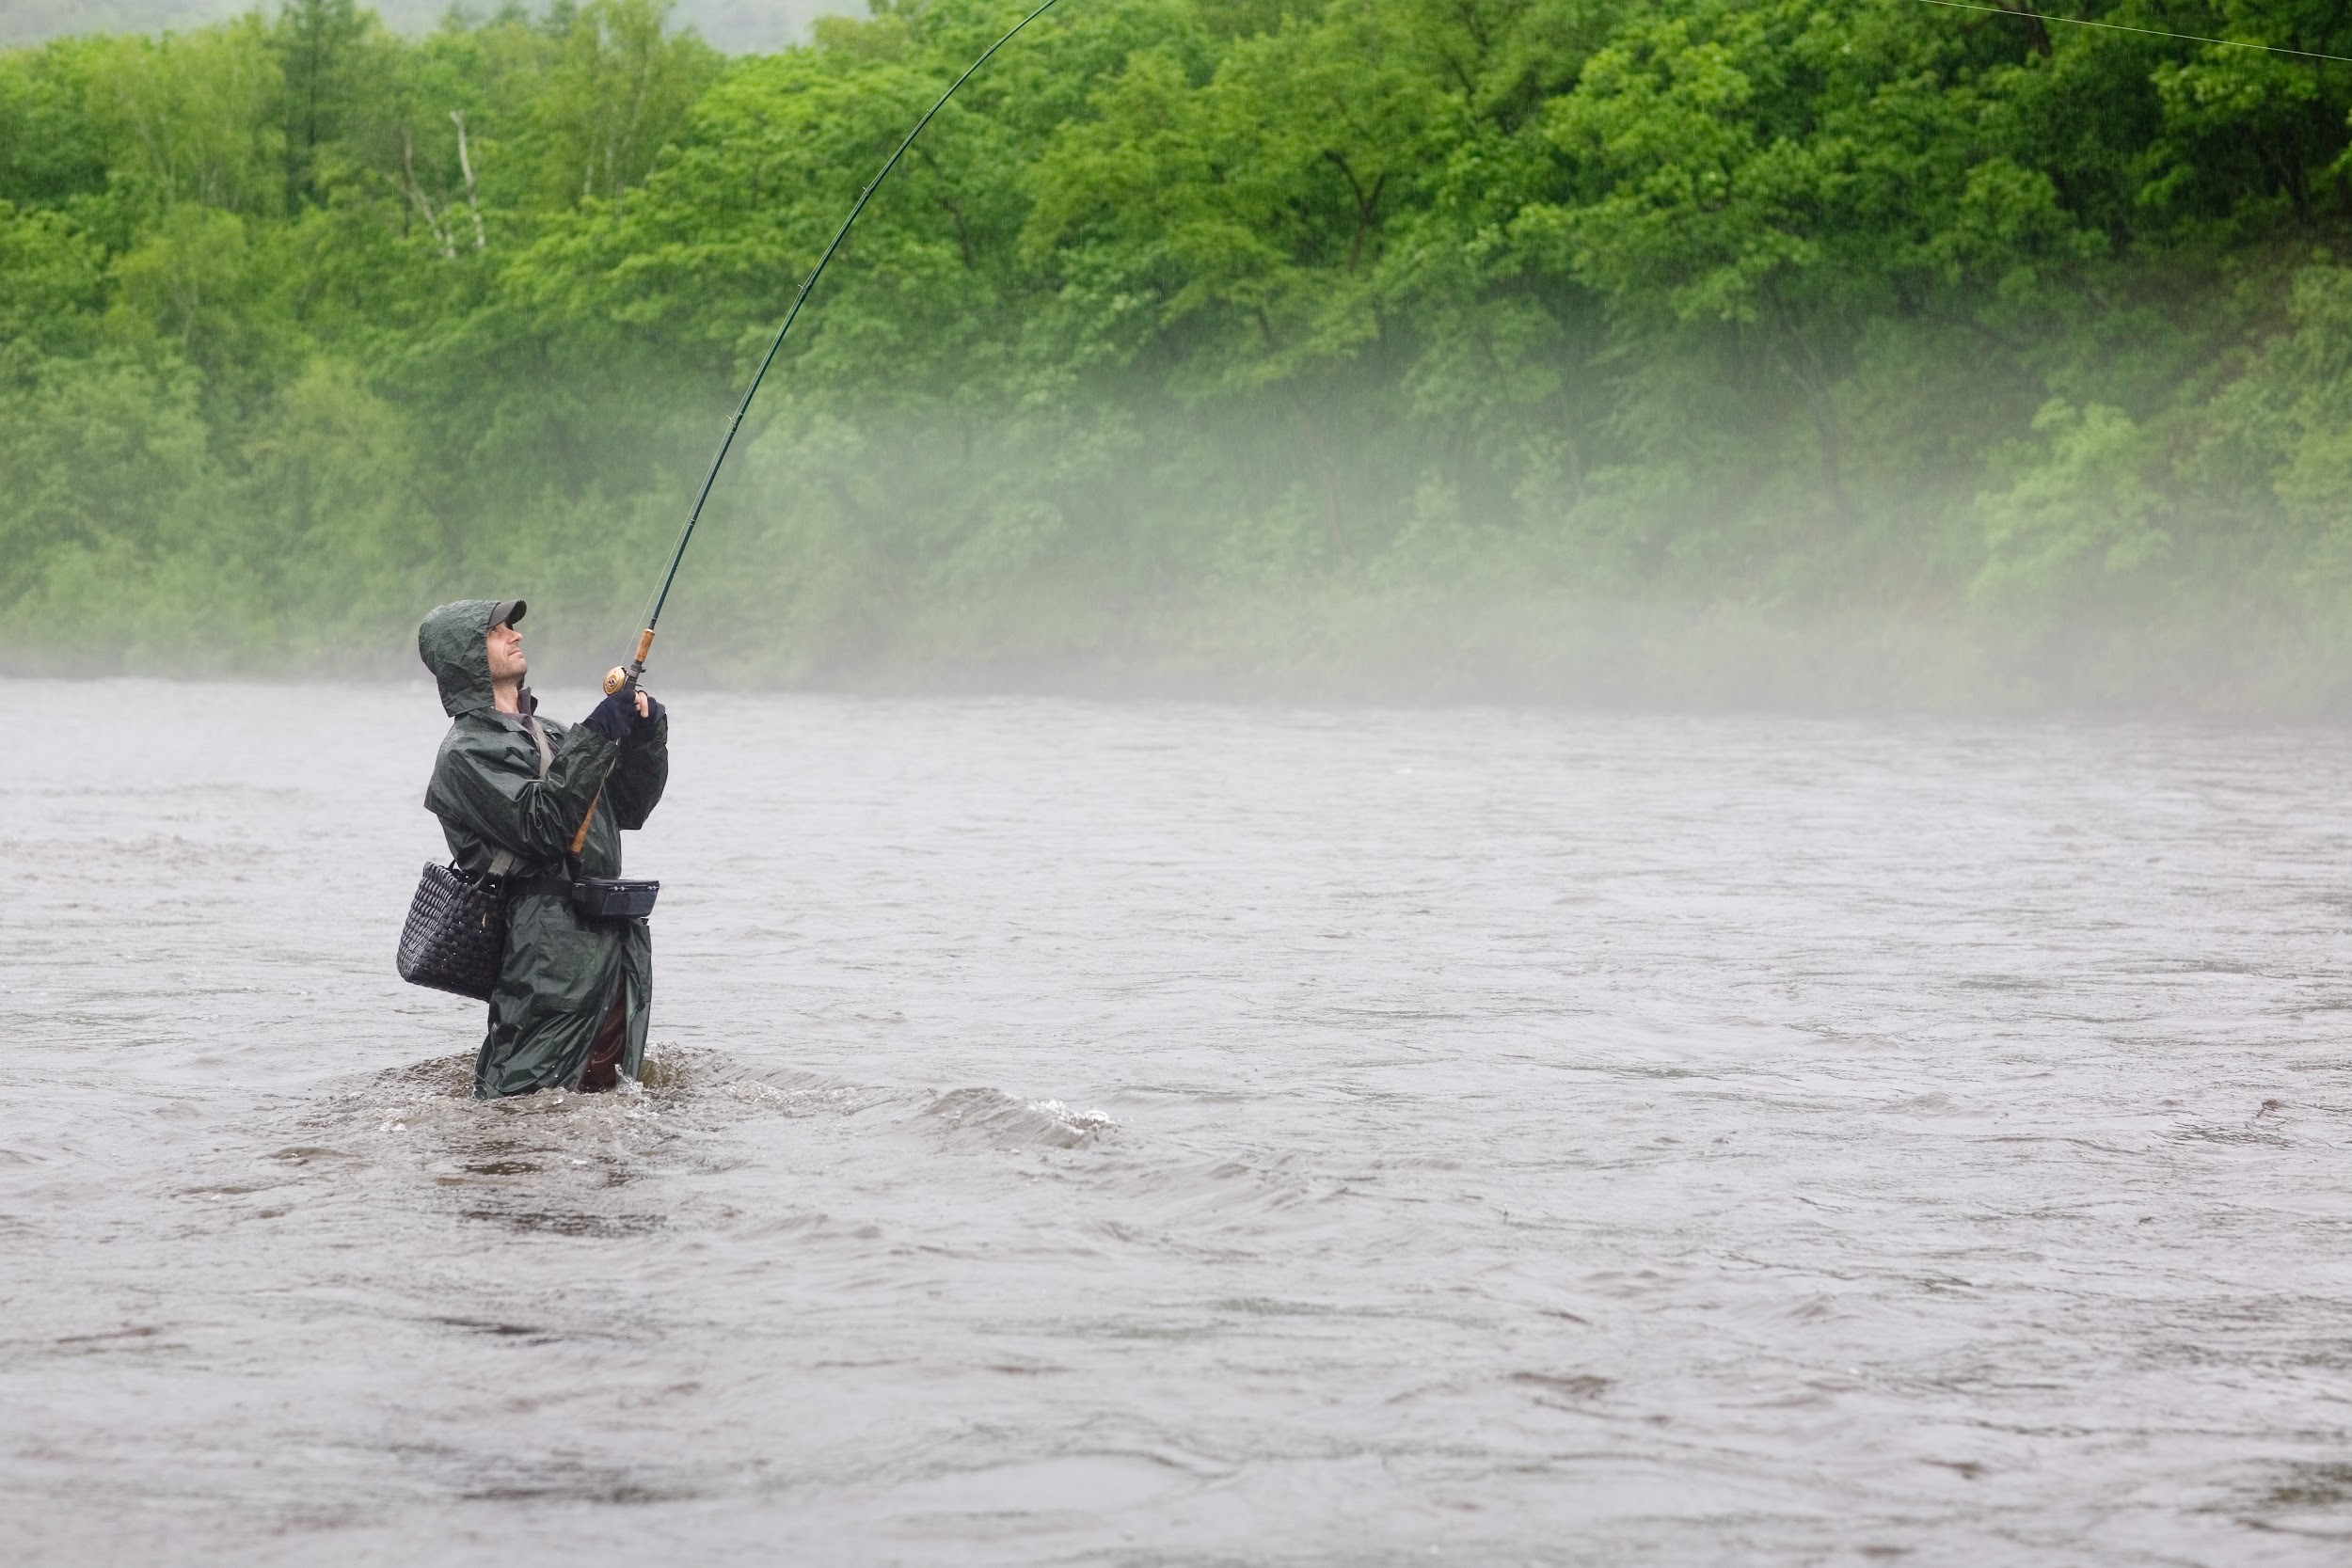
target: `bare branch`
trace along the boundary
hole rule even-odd
[[[401,128],[402,158],[405,191],[425,223],[429,231],[440,245],[444,259],[454,260],[455,248],[452,237],[416,178],[413,160],[413,141],[408,128],[405,125]]]

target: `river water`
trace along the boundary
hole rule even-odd
[[[2352,1552],[2352,735],[2333,731],[2030,726],[678,695],[670,799],[629,848],[631,873],[661,877],[651,1089],[477,1105],[463,1095],[479,1010],[393,978],[396,928],[437,832],[418,802],[442,721],[428,689],[30,683],[1,692],[2,1027],[14,1060],[0,1118],[0,1556],[35,1563],[2342,1563]]]

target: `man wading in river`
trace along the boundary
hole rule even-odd
[[[537,718],[516,624],[525,616],[523,600],[467,600],[435,608],[419,627],[419,649],[453,722],[440,747],[425,802],[440,820],[459,871],[501,878],[506,890],[507,935],[487,1030],[475,1064],[474,1095],[485,1100],[552,1088],[608,1090],[639,1072],[646,1037],[651,988],[649,930],[644,920],[585,920],[575,913],[568,894],[574,878],[617,878],[621,872],[619,831],[640,829],[662,795],[667,774],[666,715],[642,689],[607,696],[577,728]],[[570,853],[574,834],[593,806],[594,818],[578,854]]]

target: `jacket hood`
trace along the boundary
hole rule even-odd
[[[437,679],[444,710],[453,718],[496,705],[487,663],[485,641],[502,600],[469,599],[439,606],[427,614],[419,627],[418,645],[421,659]]]

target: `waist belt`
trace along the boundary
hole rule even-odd
[[[573,883],[567,879],[548,876],[536,876],[524,878],[505,878],[501,884],[508,896],[515,897],[537,895],[550,895],[568,900],[572,895]]]

